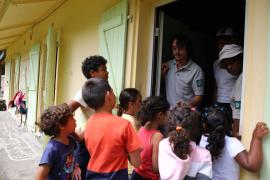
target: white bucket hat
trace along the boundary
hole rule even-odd
[[[235,32],[234,32],[233,28],[229,27],[223,27],[219,29],[216,35],[217,37],[222,36],[235,36]]]
[[[229,44],[231,45],[224,45],[224,46],[220,52],[219,54],[219,58],[218,62],[220,63],[223,59],[226,59],[234,57],[244,52],[243,51],[243,50],[241,46],[239,45],[233,44]]]

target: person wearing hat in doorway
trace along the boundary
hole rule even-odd
[[[235,31],[232,27],[226,26],[228,27],[224,27],[220,28],[216,34],[217,46],[219,52],[221,51],[224,45],[231,44],[237,44],[238,42],[237,36]]]
[[[238,77],[237,75],[233,75],[228,72],[224,69],[220,68],[218,64],[218,59],[214,62],[213,67],[213,69],[216,86],[215,97],[215,106],[217,106],[223,108],[228,118],[228,124],[230,128],[232,125],[232,110],[230,106],[231,97],[231,93],[235,83]],[[216,34],[216,43],[218,51],[219,52],[221,51],[224,46],[225,45],[232,44],[236,44],[237,42],[236,34],[232,27],[221,27]],[[231,132],[231,127],[230,130]]]
[[[232,110],[233,119],[233,123],[232,132],[234,136],[240,138],[239,131],[240,112],[241,106],[241,101],[242,81],[243,60],[243,50],[241,46],[239,45],[231,44],[229,45],[225,45],[222,49],[219,54],[219,58],[218,63],[220,68],[225,69],[230,74],[238,77],[233,88],[232,87],[231,96],[231,102],[230,102]]]

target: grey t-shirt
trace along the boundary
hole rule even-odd
[[[167,73],[165,78],[166,84],[166,91],[167,99],[170,104],[172,108],[176,106],[178,102],[188,102],[192,100],[196,95],[203,95],[204,93],[204,74],[200,66],[199,66],[194,62],[190,59],[188,63],[188,64],[181,68],[177,69],[175,59],[174,59],[167,62],[169,69]]]

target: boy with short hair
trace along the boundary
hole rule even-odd
[[[98,55],[93,55],[95,56],[90,56],[85,59],[82,63],[82,72],[86,78],[87,79],[93,78],[96,77],[101,78],[107,80],[108,78],[108,73],[106,65],[107,64],[107,60],[103,57]],[[81,93],[81,89],[77,92],[76,96],[70,101],[68,105],[69,105],[72,110],[73,111],[74,111],[80,106],[87,108],[87,105],[83,99]]]
[[[115,95],[107,80],[97,78],[90,78],[84,85],[82,89],[82,96],[89,107],[95,109],[95,113],[89,118],[85,132],[85,138],[86,146],[91,156],[87,169],[87,179],[107,179],[128,180],[127,162],[128,156],[131,164],[137,168],[141,162],[140,156],[141,146],[136,134],[130,122],[112,114],[112,109],[115,107],[116,99]]]
[[[72,112],[66,103],[59,105],[50,107],[43,112],[41,116],[41,120],[38,124],[42,131],[48,136],[52,136],[45,149],[41,158],[37,172],[36,179],[39,180],[47,179],[51,180],[58,179],[65,179],[69,180],[74,179],[80,179],[80,170],[77,164],[75,164],[74,154],[75,144],[75,139],[69,135],[72,133],[74,133],[76,125],[75,119],[73,117]]]
[[[95,56],[90,56],[85,59],[82,63],[82,72],[86,78],[87,79],[93,78],[94,77],[98,77],[107,80],[108,78],[108,74],[106,65],[107,61],[104,57],[97,55],[93,55]],[[84,180],[87,169],[87,165],[90,158],[89,154],[87,151],[83,137],[83,135],[85,128],[85,123],[83,123],[80,127],[79,125],[79,130],[76,132],[80,139],[80,142],[77,143],[77,148],[75,152],[76,159],[79,164],[80,167],[82,172],[81,178]],[[80,89],[75,96],[68,104],[72,111],[76,111],[80,106],[86,108],[88,108],[83,110],[87,110],[86,113],[89,117],[90,115],[93,111],[89,108],[85,102],[82,97],[82,90]]]

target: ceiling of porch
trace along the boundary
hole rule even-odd
[[[31,27],[37,24],[43,20],[51,14],[67,0],[0,0],[0,50],[6,49],[11,45]]]

